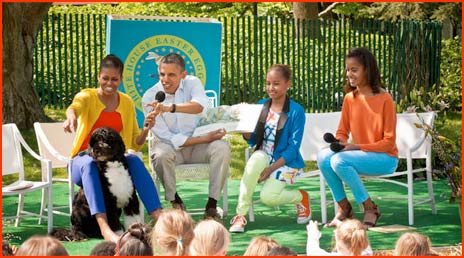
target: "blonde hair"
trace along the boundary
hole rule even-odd
[[[16,256],[69,256],[69,255],[65,248],[60,241],[55,238],[48,236],[34,235],[25,241],[19,248],[15,255]]]
[[[257,236],[252,239],[249,244],[243,256],[265,256],[268,251],[273,248],[276,247],[280,246],[275,240],[269,237],[263,236]]]
[[[427,236],[414,232],[408,232],[410,233],[405,233],[401,235],[398,239],[396,243],[395,248],[393,255],[398,256],[427,256],[432,254],[431,249],[431,245],[430,240]]]
[[[337,228],[335,232],[335,235],[337,247],[341,244],[348,250],[351,252],[351,255],[357,256],[361,255],[363,250],[369,246],[369,242],[367,236],[367,234],[364,228],[362,223],[358,220],[354,219],[347,219],[342,222]]]
[[[153,229],[152,238],[153,255],[158,254],[156,247],[159,247],[165,254],[170,255],[183,256],[188,255],[188,250],[194,236],[193,227],[193,221],[190,215],[185,211],[178,209],[164,209],[161,213]]]
[[[190,247],[191,255],[196,256],[215,256],[219,255],[221,251],[226,250],[230,242],[230,238],[228,230],[220,223],[212,219],[208,219],[199,222],[196,226],[194,230],[195,235]]]

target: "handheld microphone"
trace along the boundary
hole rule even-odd
[[[324,141],[327,141],[325,142],[330,143],[338,142],[340,141],[336,139],[332,133],[325,133],[323,136]]]
[[[340,144],[338,139],[335,138],[333,134],[329,133],[325,133],[323,136],[324,141],[325,141],[328,143],[330,143],[330,149],[334,152],[338,152],[344,149],[344,146]]]
[[[155,96],[155,100],[159,101],[157,102],[159,103],[163,102],[165,100],[166,96],[165,92],[161,91],[158,91]]]
[[[159,103],[161,103],[165,100],[166,96],[166,94],[162,91],[158,91],[155,96],[155,100]],[[148,123],[145,123],[145,127],[148,127]]]
[[[346,147],[338,142],[334,142],[330,144],[330,149],[334,152],[339,152],[345,148]]]

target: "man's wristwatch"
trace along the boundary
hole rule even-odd
[[[173,113],[177,112],[176,111],[176,104],[173,103],[171,106],[172,107],[170,112]]]

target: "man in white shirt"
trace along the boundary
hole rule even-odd
[[[225,180],[229,173],[230,153],[230,145],[221,138],[227,133],[223,130],[217,130],[201,136],[192,137],[193,132],[197,125],[202,113],[208,107],[208,100],[201,82],[197,77],[188,75],[185,69],[185,63],[181,55],[170,53],[161,59],[158,67],[160,81],[144,93],[142,100],[145,116],[155,107],[160,113],[156,118],[155,126],[151,129],[153,133],[160,141],[154,145],[154,154],[150,158],[154,168],[165,189],[165,199],[171,202],[174,208],[185,209],[185,205],[176,190],[175,166],[179,164],[194,163],[210,163],[209,196],[205,211],[205,217],[217,217],[216,206]],[[165,92],[166,96],[165,100],[158,104],[155,100],[155,95],[160,91]]]

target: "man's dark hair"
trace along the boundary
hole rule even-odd
[[[161,58],[160,63],[167,64],[176,64],[180,66],[182,71],[186,70],[185,69],[185,62],[183,58],[179,54],[175,53],[169,53]]]

